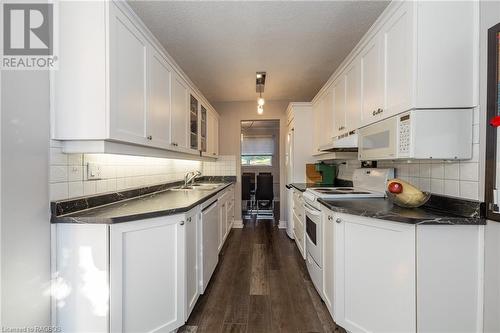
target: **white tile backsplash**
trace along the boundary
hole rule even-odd
[[[183,180],[186,172],[198,170],[204,175],[211,176],[236,176],[236,157],[232,155],[221,155],[217,161],[203,162],[197,161],[121,155],[103,154],[63,154],[60,142],[52,140],[50,151],[50,200],[59,200],[123,190],[131,188]],[[101,165],[101,180],[87,180],[87,163],[95,163]]]
[[[471,181],[476,181],[478,180],[479,170],[479,164],[475,162],[461,162],[460,165],[460,180]]]
[[[71,198],[82,196],[84,195],[84,188],[83,181],[78,181],[74,182],[69,182],[68,185],[69,188],[68,197]]]
[[[444,181],[443,179],[439,179],[431,178],[431,192],[437,194],[444,194]]]
[[[444,178],[450,180],[459,180],[460,178],[460,164],[458,163],[445,163],[444,166]]]
[[[206,176],[236,176],[236,156],[232,155],[220,155],[217,161],[207,161],[203,162],[203,168],[202,173]]]
[[[434,179],[444,179],[444,164],[438,163],[440,164],[431,164],[431,178]]]
[[[378,168],[391,167],[395,168],[395,176],[404,180],[418,187],[424,191],[429,191],[436,194],[441,194],[475,200],[479,200],[479,168],[478,157],[473,156],[472,160],[462,161],[420,160],[404,161],[392,161],[390,160],[378,161]],[[343,167],[349,169],[343,172],[348,174],[360,165],[358,161],[346,161]],[[480,148],[473,145],[473,151]]]
[[[457,180],[446,179],[445,181],[444,179],[444,194],[450,196],[459,197],[460,195],[459,181]]]
[[[469,199],[477,200],[479,196],[479,183],[476,181],[460,181],[460,197],[464,198]]]
[[[199,161],[166,159],[134,156],[103,154],[63,154],[60,142],[52,140],[50,151],[50,200],[60,200],[87,195],[91,195],[137,187],[182,180],[187,171],[202,170],[203,163]],[[102,171],[100,180],[87,180],[87,166],[88,162],[100,164]],[[228,164],[228,172],[234,169]]]

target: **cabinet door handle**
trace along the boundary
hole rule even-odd
[[[179,221],[181,222],[179,223],[181,226],[185,224],[185,221],[181,220],[183,221]]]
[[[341,218],[337,218],[336,221],[336,223],[341,223],[342,221],[342,219]]]

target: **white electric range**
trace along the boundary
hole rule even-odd
[[[336,200],[340,200],[360,198],[368,198],[385,197],[385,193],[386,185],[388,180],[394,178],[394,169],[390,168],[383,169],[373,168],[362,168],[354,170],[353,179],[353,187],[317,187],[309,188],[303,193],[305,213],[306,245],[306,262],[308,270],[312,280],[320,295],[322,294],[323,277],[322,270],[322,230],[321,205],[317,199]]]

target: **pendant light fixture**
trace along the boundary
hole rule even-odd
[[[263,107],[265,103],[265,101],[263,97],[262,98],[262,94],[264,91],[266,75],[266,72],[257,72],[256,75],[256,92],[259,93],[259,97],[257,101],[257,110],[258,114],[263,114],[264,110]]]

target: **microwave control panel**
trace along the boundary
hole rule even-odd
[[[398,142],[399,144],[398,151],[399,149],[399,154],[404,156],[408,156],[410,151],[410,114],[406,114],[408,115],[404,115],[399,118],[399,138]]]

